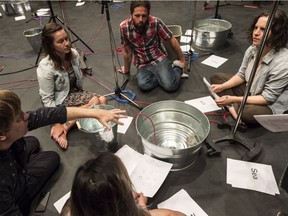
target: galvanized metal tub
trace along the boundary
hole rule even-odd
[[[168,162],[173,164],[172,169],[174,171],[183,169],[194,163],[204,142],[210,131],[210,124],[207,117],[200,111],[194,107],[183,102],[172,100],[168,100],[166,101],[156,102],[144,108],[136,118],[135,122],[137,132],[141,139],[144,149],[144,153],[160,160]]]
[[[42,32],[42,28],[40,28],[36,27],[38,28],[27,29],[29,30],[24,30],[23,34],[26,38],[32,47],[35,52],[38,53],[40,51],[42,40],[41,41]]]
[[[116,151],[118,147],[117,136],[117,128],[118,130],[117,124],[111,121],[108,122],[112,129],[109,131],[95,118],[80,118],[76,123],[78,127],[78,129],[86,133],[94,133],[95,135],[95,146],[96,144],[95,150],[101,152],[110,151],[114,152]],[[99,109],[111,110],[116,108],[110,105],[94,105],[90,108]]]
[[[228,37],[231,32],[232,24],[229,22],[225,20],[219,19],[201,19],[203,20],[199,20],[195,21],[195,24],[193,30],[193,44],[198,48],[204,50],[212,50],[220,48],[224,45]]]

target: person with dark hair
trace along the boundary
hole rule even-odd
[[[254,115],[274,114],[281,114],[288,110],[288,63],[287,59],[288,53],[286,46],[288,39],[288,18],[284,11],[278,9],[272,21],[270,30],[258,65],[252,85],[243,112],[241,120],[243,123],[252,124],[256,124],[257,122],[254,117]],[[248,81],[258,52],[264,35],[264,31],[271,12],[264,12],[255,17],[249,29],[249,40],[252,44],[246,51],[238,73],[234,76],[226,73],[218,73],[210,77],[212,85],[212,89],[221,96],[220,99],[216,100],[217,105],[224,107],[224,106],[231,105],[230,110],[235,113],[234,117],[237,118],[237,112],[242,101],[246,86]]]
[[[119,71],[125,74],[130,74],[130,70],[133,54],[134,56],[133,63],[136,65],[137,71],[136,77],[139,88],[144,91],[148,91],[160,85],[165,91],[170,92],[175,91],[179,88],[182,74],[184,73],[185,67],[185,58],[177,40],[161,19],[150,15],[151,6],[149,1],[139,1],[131,1],[130,8],[130,18],[123,21],[120,25],[121,44],[124,46],[123,50],[124,64]],[[167,53],[163,44],[162,40],[168,41],[175,52],[178,58],[171,64],[167,57]]]
[[[0,159],[1,163],[0,170],[0,215],[5,216],[18,215],[29,215],[30,207],[32,201],[39,193],[43,187],[57,169],[60,162],[60,157],[56,152],[50,151],[40,151],[40,144],[38,138],[31,136],[25,136],[27,132],[44,126],[56,123],[63,123],[69,120],[73,120],[79,118],[96,118],[108,129],[112,130],[108,123],[110,121],[124,125],[118,119],[124,117],[125,110],[115,109],[110,111],[98,109],[92,109],[76,107],[66,107],[63,105],[56,107],[45,107],[29,112],[23,112],[21,108],[21,102],[19,97],[13,92],[6,90],[0,90]]]
[[[89,107],[95,104],[106,104],[106,98],[97,94],[83,90],[82,80],[81,82],[82,74],[80,67],[80,57],[78,52],[72,48],[66,30],[60,25],[54,22],[52,22],[45,25],[42,31],[42,46],[44,49],[46,57],[41,60],[37,69],[37,76],[39,84],[39,92],[42,102],[45,107],[54,107],[63,104],[66,106],[76,106]],[[61,148],[67,149],[68,145],[67,134],[68,131],[77,121],[69,121],[62,125],[58,124],[54,125],[51,130],[51,135]]]
[[[75,175],[73,183],[70,197],[66,203],[61,213],[61,216],[121,216],[185,216],[183,213],[166,209],[153,209],[149,210],[146,205],[148,199],[141,193],[137,193],[134,191],[132,183],[125,167],[120,158],[110,152],[100,154],[96,159],[89,160],[83,165],[79,167]]]

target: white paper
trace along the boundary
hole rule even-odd
[[[47,12],[51,10],[48,8],[40,8],[42,9],[38,9],[37,12]]]
[[[115,153],[122,161],[126,168],[133,184],[137,192],[142,192],[146,196],[153,197],[163,183],[172,167],[173,164],[164,162],[153,158],[147,155],[143,155],[134,150],[127,145],[125,145]]]
[[[222,64],[228,60],[228,59],[214,55],[212,55],[200,63],[216,68],[217,68],[222,65]]]
[[[68,193],[64,195],[64,196],[54,203],[54,206],[58,212],[60,214],[64,205],[69,198],[70,197],[71,191],[68,192]]]
[[[85,4],[85,1],[81,2],[82,1],[78,1],[76,4],[76,6],[81,6]]]
[[[23,15],[15,17],[15,21],[23,20],[26,19],[25,15]]]
[[[50,10],[49,8],[44,8],[37,10],[36,14],[39,16],[42,16],[47,15]]]
[[[48,15],[48,12],[37,12],[37,16],[43,16]]]
[[[214,100],[211,96],[207,96],[203,97],[195,99],[184,101],[186,103],[193,106],[198,109],[204,113],[213,111],[218,110],[222,109],[221,108],[217,106],[216,102]]]
[[[189,43],[191,41],[191,37],[189,36],[181,36],[180,38],[180,42],[185,43]]]
[[[143,155],[133,149],[127,145],[125,145],[115,153],[121,160],[125,166],[130,177],[133,171],[136,167]]]
[[[181,45],[180,47],[183,53],[186,53],[190,51],[190,45]],[[194,51],[194,50],[191,46],[191,50]]]
[[[283,132],[288,131],[288,114],[277,114],[273,115],[254,115],[254,117],[263,127],[272,132]]]
[[[123,123],[125,124],[123,125],[118,125],[117,132],[120,133],[125,134],[131,123],[133,119],[133,117],[128,116],[128,118],[122,118],[118,120]]]
[[[130,176],[132,182],[137,192],[142,192],[145,196],[149,197],[153,197],[160,187],[166,178],[168,174],[171,169],[173,164],[164,162],[153,158],[147,155],[143,155],[141,159],[139,161],[136,167]]]
[[[183,213],[188,216],[208,216],[203,210],[189,195],[184,189],[181,189],[181,190],[165,201],[163,202],[158,204],[158,208],[163,208],[170,209],[175,211],[179,211]]]
[[[209,83],[205,77],[203,77],[203,80],[206,85],[208,89],[208,90],[214,99],[216,100],[220,98],[213,90],[210,83]]]
[[[191,36],[192,32],[192,30],[191,29],[187,29],[185,33],[185,35],[187,35]]]
[[[273,195],[279,194],[279,190],[275,179],[271,165],[259,164],[260,163],[249,162],[231,159],[227,158],[227,177],[226,181],[234,187],[252,190],[261,192]]]

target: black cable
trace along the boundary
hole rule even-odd
[[[27,70],[29,70],[37,67],[37,65],[33,66],[29,68],[23,69],[18,71],[5,73],[0,73],[0,77],[1,76],[7,75],[14,74],[26,71]]]

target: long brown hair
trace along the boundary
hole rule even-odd
[[[59,56],[58,56],[56,52],[53,44],[54,42],[53,34],[56,32],[64,29],[67,34],[66,28],[65,30],[61,25],[60,25],[55,22],[51,22],[51,23],[46,24],[42,30],[42,46],[44,50],[46,56],[48,55],[53,62],[54,64],[55,69],[60,69],[61,67],[61,60]],[[71,51],[70,53],[66,54],[66,59],[70,61],[73,57],[73,55]]]
[[[14,120],[16,115],[20,113],[21,111],[21,102],[19,97],[14,92],[7,90],[0,90],[0,135],[2,135],[9,131]]]
[[[271,34],[270,38],[267,39],[266,44],[277,52],[278,51],[282,48],[286,47],[286,45],[288,41],[288,20],[287,16],[283,10],[278,9],[275,14],[272,21],[271,28]],[[253,31],[257,22],[260,17],[269,17],[271,13],[269,12],[264,12],[255,17],[248,31],[248,38],[250,43],[252,43],[253,37]]]
[[[104,216],[143,216],[148,214],[142,209],[138,208],[133,196],[133,187],[125,166],[118,157],[111,153],[104,153],[99,155],[96,159],[88,160],[83,166],[79,167],[74,178],[70,199],[71,203],[71,216]]]

